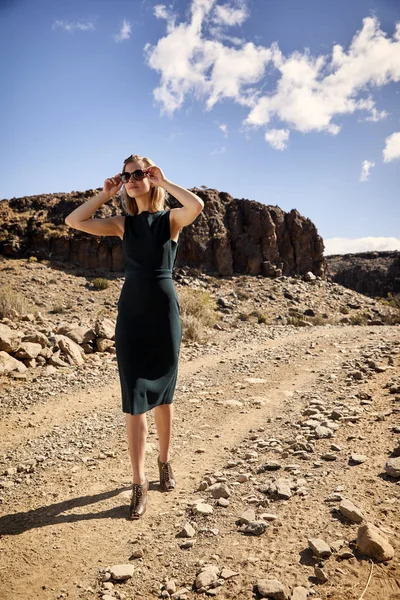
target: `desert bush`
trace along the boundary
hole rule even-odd
[[[182,316],[185,317],[191,316],[196,318],[201,325],[207,327],[212,327],[220,317],[216,311],[217,307],[215,300],[212,297],[208,291],[189,288],[182,288],[179,292],[179,301],[181,308]]]
[[[0,289],[0,317],[1,319],[6,317],[11,318],[12,314],[11,310],[15,310],[18,314],[25,314],[31,312],[31,308],[29,304],[23,296],[19,293],[15,291],[7,284]]]
[[[95,278],[91,281],[92,286],[96,289],[99,290],[107,289],[109,286],[109,282],[107,279],[99,277]]]
[[[268,316],[263,313],[260,310],[256,309],[257,310],[253,310],[250,314],[250,316],[256,317],[259,324],[264,323],[264,324],[268,322]]]
[[[400,294],[394,294],[390,292],[389,292],[387,296],[387,298],[377,298],[377,300],[383,304],[397,309],[400,310]]]
[[[357,313],[355,314],[350,316],[349,319],[352,325],[366,325],[368,322],[368,315],[364,313]]]
[[[340,312],[345,315],[349,314],[350,310],[345,306],[341,306],[340,308]]]
[[[28,260],[28,262],[38,262],[38,258],[35,256],[30,256]]]
[[[313,316],[309,316],[305,319],[310,322],[314,325],[316,326],[319,325],[325,325],[330,321],[326,318],[324,318],[320,315],[317,315]]]
[[[238,316],[238,319],[242,321],[248,321],[250,320],[250,316],[248,314],[240,312]]]
[[[48,311],[51,313],[57,314],[64,313],[66,309],[66,307],[64,307],[64,304],[62,296],[57,296],[55,300],[52,305],[51,309]]]
[[[201,341],[204,328],[202,324],[196,316],[189,314],[185,314],[181,316],[182,324],[182,336],[183,340],[188,341]]]
[[[287,318],[287,324],[289,325],[293,325],[296,327],[306,327],[307,325],[307,320],[304,316],[304,318],[300,317],[292,316]]]

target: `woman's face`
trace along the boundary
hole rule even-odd
[[[142,180],[138,181],[131,179],[128,183],[124,184],[127,193],[129,197],[133,197],[141,196],[148,193],[151,189],[151,185],[147,177]],[[134,173],[133,172],[138,169],[146,169],[146,167],[140,163],[136,162],[132,162],[125,165],[124,172]]]

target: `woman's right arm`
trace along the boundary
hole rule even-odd
[[[89,233],[102,236],[115,236],[122,237],[124,216],[119,216],[95,219],[91,218],[98,208],[110,199],[114,194],[118,192],[122,185],[119,174],[118,175],[105,181],[103,190],[95,196],[84,203],[69,214],[65,219],[65,223],[72,228]]]

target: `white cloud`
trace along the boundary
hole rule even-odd
[[[247,8],[244,2],[237,2],[236,6],[227,4],[223,5],[216,5],[213,16],[213,20],[220,25],[235,26],[241,25],[248,17],[248,13]]]
[[[371,168],[375,166],[375,163],[371,161],[365,160],[364,160],[362,164],[362,168],[360,176],[360,182],[363,182],[368,181],[370,173]]]
[[[118,34],[114,36],[114,41],[119,42],[128,39],[131,37],[131,26],[129,22],[125,19],[124,20],[119,33]]]
[[[220,124],[219,127],[220,131],[221,130],[225,137],[227,137],[228,133],[228,128],[227,124]]]
[[[372,251],[379,251],[400,250],[400,239],[393,237],[367,237],[355,239],[347,238],[335,237],[328,239],[324,239],[325,255],[338,254],[354,253]]]
[[[222,147],[216,150],[214,150],[210,153],[211,155],[222,154],[226,152],[226,148],[227,147],[223,146]]]
[[[400,132],[395,132],[386,138],[385,142],[386,144],[383,153],[384,162],[389,162],[398,158],[400,158]]]
[[[154,91],[155,100],[161,105],[161,111],[170,115],[180,108],[189,96],[204,102],[207,110],[224,99],[230,99],[249,110],[245,123],[246,127],[266,127],[272,119],[281,121],[281,129],[288,128],[302,132],[325,131],[333,135],[339,134],[341,124],[334,121],[342,116],[360,112],[373,122],[384,118],[387,113],[376,107],[372,92],[391,82],[400,81],[400,23],[397,23],[392,37],[381,30],[379,21],[375,16],[366,18],[346,49],[336,43],[329,54],[316,56],[307,51],[296,51],[286,56],[281,51],[277,43],[266,46],[245,42],[233,47],[223,42],[229,39],[223,28],[239,23],[248,14],[244,3],[232,3],[215,7],[215,0],[192,0],[190,18],[176,25],[169,20],[166,36],[160,38],[155,46],[146,45],[145,52],[148,65],[160,73],[160,84]],[[215,32],[215,27],[224,34],[214,37],[209,32]],[[276,82],[273,89],[269,83],[270,73]]]
[[[82,31],[95,29],[94,23],[90,22],[85,23],[79,22],[69,22],[57,20],[52,24],[52,29],[59,27],[67,31],[72,31],[77,29]]]
[[[166,20],[168,23],[168,28],[173,27],[175,21],[175,17],[171,10],[169,9],[164,5],[155,5],[153,9],[154,14],[156,18]]]
[[[375,108],[372,108],[371,113],[369,116],[367,116],[365,120],[368,121],[377,122],[387,117],[389,115],[388,114],[385,110],[379,111]]]
[[[266,131],[265,136],[266,141],[275,149],[282,150],[286,149],[289,137],[290,131],[287,129],[272,129]]]

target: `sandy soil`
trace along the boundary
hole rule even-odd
[[[30,474],[21,468],[10,486],[0,490],[0,600],[93,599],[108,594],[122,599],[159,598],[165,581],[174,580],[180,599],[200,597],[193,584],[202,565],[210,563],[237,573],[207,594],[221,598],[258,599],[255,585],[259,579],[273,577],[284,583],[289,598],[294,586],[306,586],[312,599],[358,600],[366,587],[372,563],[354,547],[358,526],[343,519],[337,511],[338,502],[326,499],[336,492],[353,501],[369,520],[384,530],[396,552],[391,562],[373,564],[372,576],[363,600],[400,599],[399,481],[385,475],[384,463],[400,443],[393,426],[399,425],[399,397],[389,393],[388,382],[399,381],[399,327],[332,326],[297,329],[290,327],[272,327],[262,337],[258,325],[245,324],[238,330],[216,331],[212,343],[194,354],[186,351],[182,353],[176,397],[172,461],[178,485],[172,494],[161,494],[157,478],[157,440],[152,416],[149,412],[149,433],[146,463],[151,484],[148,509],[142,520],[130,523],[127,516],[131,485],[129,458],[115,360],[111,355],[103,377],[90,379],[90,386],[69,386],[53,395],[44,391],[36,403],[5,406],[0,427],[0,473],[35,458]],[[301,424],[311,417],[303,414],[313,403],[328,415],[335,407],[341,414],[332,438],[316,440],[310,451],[295,450],[294,442],[308,439],[309,430]],[[324,584],[315,579],[314,566],[321,563],[308,548],[308,537],[322,538],[330,544],[341,539],[353,555],[342,560],[336,552],[322,563],[328,580]],[[261,536],[248,536],[239,531],[237,520],[248,508],[277,516]],[[102,569],[127,562],[135,566],[133,577],[106,590]],[[260,492],[259,488],[278,476],[293,479],[292,496],[285,501]],[[198,491],[206,476],[230,486],[229,506],[221,507],[207,490]],[[187,520],[196,527],[195,544],[189,549],[179,547],[186,540],[176,537]],[[190,506],[199,497],[214,507],[211,516],[193,515]],[[259,467],[269,460],[278,461],[278,471],[259,473]],[[368,456],[363,464],[350,465],[349,456],[354,452]],[[22,399],[30,391],[23,381],[18,388]],[[337,460],[320,458],[333,451]],[[383,366],[381,373],[372,364]]]

